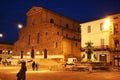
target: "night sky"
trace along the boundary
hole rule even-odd
[[[11,43],[15,42],[18,38],[18,33],[20,29],[19,30],[17,26],[20,22],[21,25],[22,23],[25,28],[26,22],[26,14],[28,10],[32,8],[32,6],[40,6],[56,12],[60,14],[71,18],[78,21],[83,22],[92,20],[104,17],[110,14],[111,14],[115,13],[120,12],[120,0],[2,0],[0,3],[0,33],[2,33],[4,35],[3,38],[0,38],[0,42],[4,42]]]

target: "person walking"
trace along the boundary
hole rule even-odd
[[[36,70],[38,70],[38,62],[35,63]]]
[[[33,61],[32,65],[32,69],[35,70],[35,61]]]
[[[21,68],[17,74],[16,77],[17,75],[17,80],[26,80],[26,70],[27,72],[26,62],[22,62],[21,64]]]

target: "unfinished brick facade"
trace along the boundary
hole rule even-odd
[[[64,56],[60,58],[64,58],[66,56],[70,55],[78,57],[80,57],[81,38],[81,33],[80,29],[79,22],[78,22],[67,17],[61,15],[54,12],[41,7],[32,7],[27,13],[27,22],[26,27],[23,28],[19,33],[19,39],[15,42],[14,47],[14,56],[22,56],[20,57],[28,56],[29,54],[30,58],[37,58],[34,56],[43,56],[43,58],[49,58],[49,56],[55,56],[52,58],[57,58],[61,56]]]

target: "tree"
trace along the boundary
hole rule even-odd
[[[93,53],[93,49],[92,44],[94,43],[88,42],[85,44],[87,45],[85,51],[87,54],[87,59],[90,60],[91,58],[91,54]]]

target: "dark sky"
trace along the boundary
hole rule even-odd
[[[14,42],[18,39],[18,35],[19,29],[17,28],[17,24],[21,23],[24,27],[26,24],[26,12],[33,6],[39,6],[44,7],[48,9],[56,12],[63,15],[79,21],[82,22],[88,21],[103,17],[107,15],[112,14],[118,12],[120,12],[120,0],[2,0],[0,3],[0,33],[1,33],[5,36],[2,38],[0,38],[0,42],[7,42],[9,43]]]

